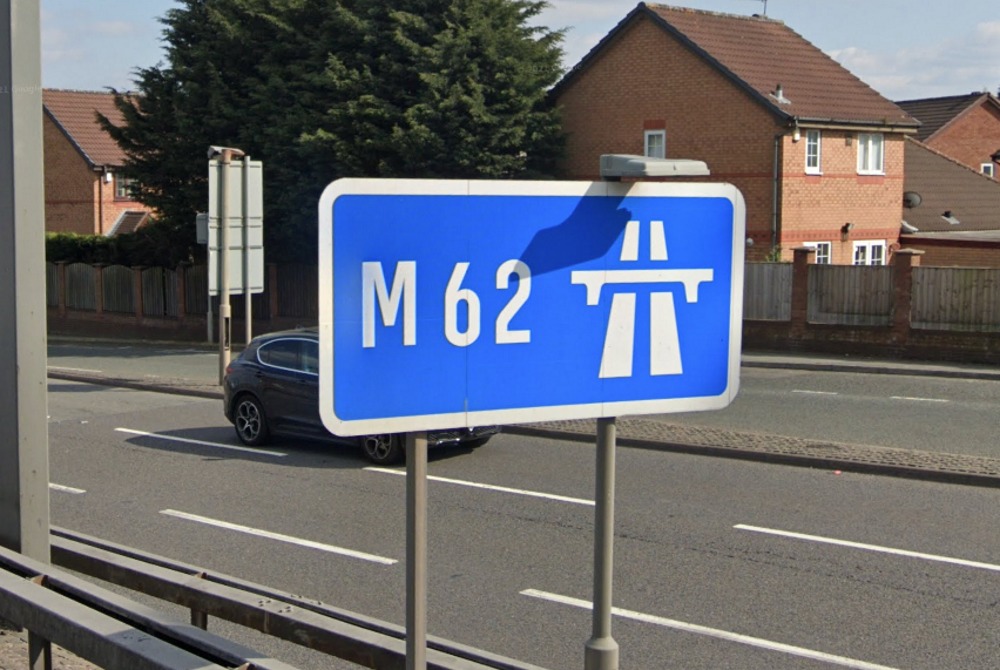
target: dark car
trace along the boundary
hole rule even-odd
[[[369,435],[359,438],[346,438],[333,435],[323,426],[319,411],[319,343],[317,329],[301,329],[271,333],[254,338],[242,353],[228,365],[224,379],[224,409],[226,418],[233,423],[239,439],[248,446],[264,445],[271,436],[278,434],[299,437],[360,442],[366,456],[375,463],[387,464],[399,461],[403,454],[404,434]],[[494,426],[429,432],[427,437],[430,445],[454,444],[469,447],[481,446],[500,430]]]

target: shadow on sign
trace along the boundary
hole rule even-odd
[[[598,197],[583,197],[570,216],[557,226],[544,229],[535,234],[520,258],[530,269],[534,276],[575,266],[579,264],[605,256],[632,217],[631,211],[619,207],[625,196],[602,196]]]

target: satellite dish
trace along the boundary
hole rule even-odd
[[[905,207],[910,208],[918,207],[922,203],[922,198],[918,192],[908,191],[903,193],[903,203]]]

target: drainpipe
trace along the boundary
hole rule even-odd
[[[778,195],[780,174],[779,167],[779,162],[781,143],[785,134],[775,134],[774,143],[774,148],[772,186],[772,212],[771,235],[771,254],[775,251],[778,241]]]
[[[103,218],[103,192],[107,171],[107,166],[102,166],[98,184],[98,228],[97,232],[100,234],[104,234]]]

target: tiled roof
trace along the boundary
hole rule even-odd
[[[556,87],[571,79],[630,22],[638,17],[648,17],[678,39],[784,120],[796,117],[802,122],[851,124],[916,128],[918,122],[782,22],[764,17],[727,14],[652,4],[641,3],[610,32]],[[783,101],[776,99],[779,84]]]
[[[977,231],[1000,230],[1000,182],[967,167],[911,138],[907,138],[904,157],[905,165],[904,191],[919,193],[922,203],[916,207],[903,209],[903,219],[921,233],[937,232],[966,233]],[[945,219],[945,212],[950,212],[950,216],[960,223],[952,224]]]
[[[108,234],[113,235],[132,233],[145,224],[150,212],[139,210],[126,210],[120,216]]]
[[[942,98],[923,98],[919,100],[903,100],[896,103],[911,116],[920,121],[920,129],[917,133],[917,139],[923,142],[946,125],[952,120],[974,105],[989,97],[988,93],[970,93],[966,95],[953,95]]]
[[[123,122],[122,115],[115,106],[113,93],[46,89],[43,92],[43,106],[45,111],[62,130],[93,167],[105,166],[118,167],[124,164],[125,155],[115,142],[99,125],[95,113],[100,112],[116,125]]]
[[[970,94],[944,97],[899,101],[896,104],[922,123],[917,135],[918,140],[925,141],[933,135],[945,125],[968,109],[989,97],[987,93],[975,92]]]

